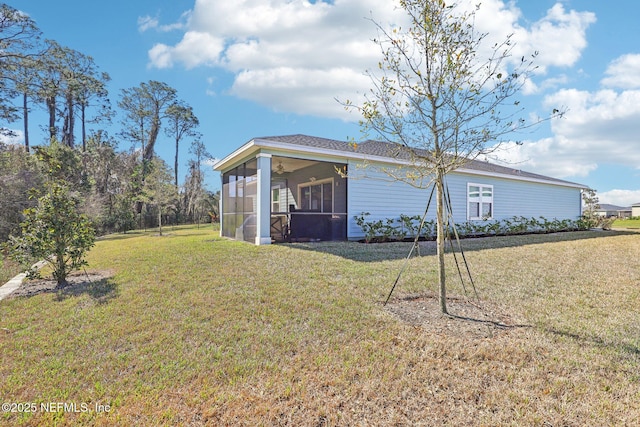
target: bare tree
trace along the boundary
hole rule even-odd
[[[396,27],[389,29],[374,20],[380,36],[374,41],[381,49],[382,57],[377,70],[368,72],[373,85],[364,103],[358,107],[347,100],[344,106],[361,112],[363,119],[361,123],[365,131],[396,145],[399,154],[409,159],[412,167],[387,171],[393,178],[421,188],[436,186],[437,248],[440,310],[447,314],[444,251],[448,217],[445,207],[445,176],[476,157],[493,152],[512,132],[533,125],[520,117],[524,112],[518,101],[511,100],[520,90],[535,68],[533,61],[537,53],[515,60],[512,56],[513,40],[509,37],[487,49],[486,34],[478,33],[474,27],[475,10],[464,10],[459,6],[443,0],[400,0],[400,4],[409,17],[409,26],[405,28]],[[554,110],[549,117],[561,115],[560,111]]]

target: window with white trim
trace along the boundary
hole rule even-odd
[[[480,184],[468,183],[467,188],[467,203],[468,209],[467,216],[468,220],[482,220],[493,219],[493,186]]]
[[[333,213],[333,178],[306,183],[298,186],[300,205],[301,210],[306,211],[329,213]]]

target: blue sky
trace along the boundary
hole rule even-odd
[[[6,2],[32,16],[45,37],[93,57],[100,70],[111,74],[110,97],[114,106],[122,90],[150,80],[161,80],[178,90],[178,96],[192,106],[200,120],[206,146],[212,155],[220,159],[253,137],[300,133],[342,140],[361,137],[356,113],[347,114],[334,98],[358,100],[370,83],[363,73],[379,61],[378,48],[370,41],[375,31],[367,16],[381,22],[400,22],[403,18],[391,0],[343,0],[310,2],[303,0],[113,0],[109,2],[31,0]],[[554,0],[518,1],[484,0],[476,22],[479,28],[497,39],[514,32],[517,54],[538,50],[539,71],[520,96],[531,113],[543,114],[555,105],[569,108],[564,119],[541,125],[534,133],[518,136],[525,144],[501,152],[501,159],[518,168],[586,184],[597,190],[601,202],[623,205],[640,202],[640,46],[640,31],[635,20],[640,14],[640,2],[626,1],[624,7],[611,7],[611,3],[598,0]],[[173,146],[162,133],[155,150],[172,165]],[[46,138],[37,125],[45,120],[33,118],[30,131],[33,139]],[[207,178],[210,189],[219,188],[219,177],[212,171]],[[186,142],[179,153],[184,166],[189,156]],[[129,148],[129,143],[121,142],[120,149]]]

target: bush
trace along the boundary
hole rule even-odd
[[[457,224],[456,229],[460,237],[480,237],[487,236],[558,232],[584,230],[591,228],[591,221],[584,218],[577,220],[564,219],[560,220],[556,219],[550,220],[542,216],[538,218],[527,218],[520,215],[501,220],[483,221],[473,221]],[[365,232],[365,243],[395,240],[401,240],[408,236],[415,237],[419,233],[421,238],[429,239],[435,237],[435,220],[426,221],[419,230],[421,217],[416,215],[412,216],[401,214],[398,220],[388,218],[384,220],[369,221],[365,218],[371,214],[363,211],[360,215],[354,216],[356,223]],[[613,221],[606,223],[602,222],[603,229],[609,229]],[[454,231],[451,227],[448,231],[450,235],[454,235]]]
[[[66,185],[58,182],[54,182],[48,185],[48,192],[38,199],[38,206],[24,210],[25,220],[21,223],[22,233],[20,237],[11,236],[6,245],[12,258],[24,266],[29,266],[39,260],[44,260],[53,267],[53,276],[58,284],[58,288],[66,285],[66,278],[69,273],[86,265],[84,255],[95,243],[95,232],[89,219],[84,215],[79,213],[79,200],[71,194]],[[28,270],[28,278],[39,277],[39,270]]]

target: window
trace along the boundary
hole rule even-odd
[[[468,220],[485,220],[493,218],[493,186],[490,185],[474,184],[469,183],[467,187],[468,214],[467,216]]]
[[[333,179],[326,181],[308,183],[299,185],[300,203],[301,210],[306,211],[329,213],[333,213]]]

